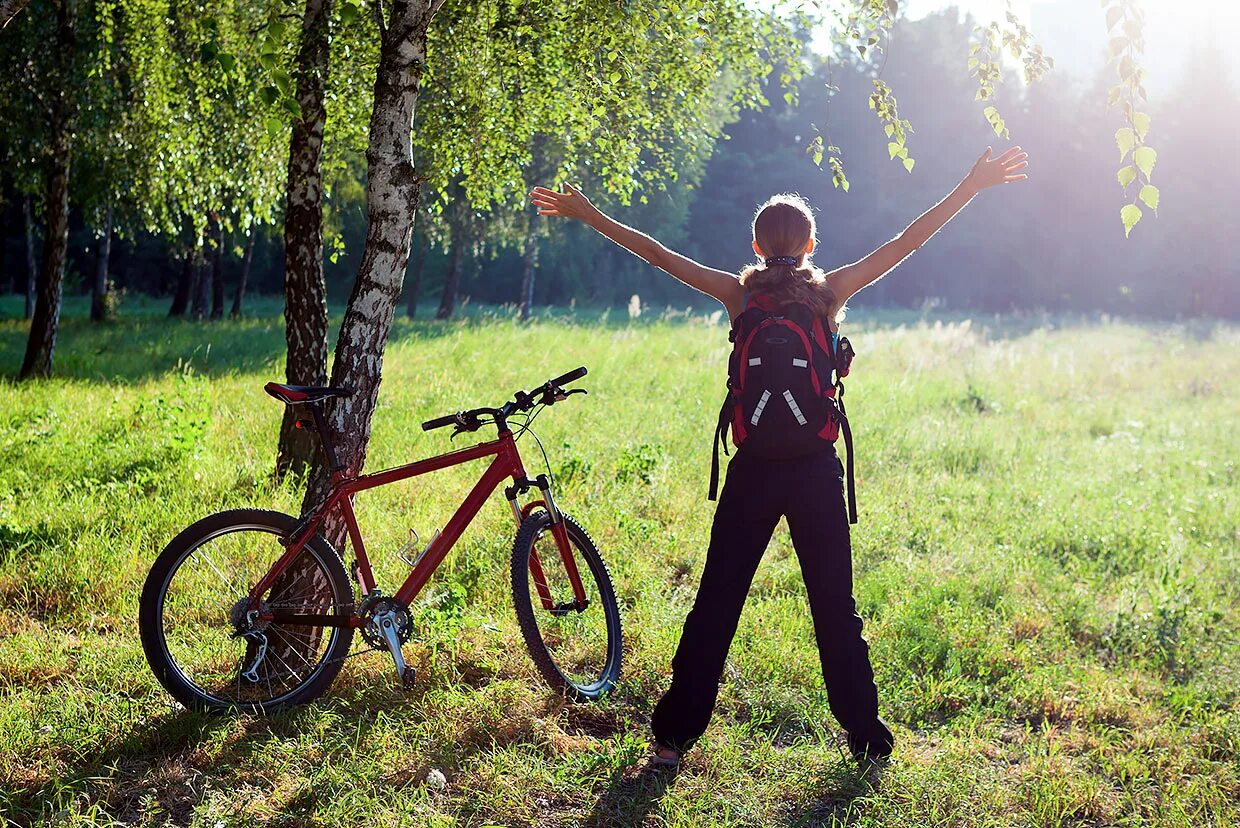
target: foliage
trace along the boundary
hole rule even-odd
[[[1116,66],[1120,82],[1110,89],[1108,101],[1111,106],[1121,105],[1127,126],[1121,128],[1114,134],[1120,153],[1121,167],[1116,176],[1126,195],[1135,183],[1133,200],[1120,210],[1126,238],[1144,215],[1139,202],[1157,213],[1161,193],[1152,183],[1152,174],[1157,161],[1157,151],[1146,142],[1151,122],[1150,115],[1137,109],[1148,101],[1143,81],[1146,75],[1138,63],[1145,46],[1143,30],[1144,12],[1133,0],[1103,0],[1102,6],[1106,9],[1110,59]]]
[[[726,329],[697,315],[687,321],[601,321],[586,314],[516,326],[503,314],[448,323],[396,323],[371,453],[375,468],[463,445],[418,423],[586,363],[590,393],[547,412],[535,423],[558,477],[557,500],[589,529],[610,563],[623,606],[627,646],[624,685],[603,705],[566,705],[541,684],[521,646],[506,582],[513,522],[501,498],[489,504],[428,585],[408,652],[420,681],[405,694],[378,653],[353,658],[322,702],[272,718],[197,716],[173,706],[146,667],[133,619],[135,595],[156,552],[186,524],[210,511],[245,504],[296,510],[300,492],[270,485],[270,438],[281,410],[260,388],[278,374],[284,341],[278,303],[265,303],[251,319],[207,325],[163,320],[161,307],[95,329],[71,302],[60,361],[65,378],[6,388],[0,435],[0,808],[16,824],[599,825],[794,825],[852,821],[866,825],[1233,824],[1238,820],[1240,612],[1234,566],[1240,445],[1240,333],[1235,326],[1098,324],[1063,316],[943,317],[852,311],[850,336],[864,351],[848,390],[856,434],[862,521],[853,531],[854,586],[879,684],[882,709],[900,739],[895,760],[876,786],[840,756],[796,556],[781,526],[759,568],[729,656],[716,716],[699,748],[674,778],[646,773],[649,710],[667,684],[668,666],[700,575],[712,514],[703,496],[710,429],[725,375]],[[408,570],[394,556],[413,526],[425,535],[445,521],[480,470],[472,465],[437,473],[424,484],[363,493],[356,503],[380,579],[390,586]],[[20,360],[21,322],[0,322],[0,374]],[[1148,377],[1168,383],[1180,416],[1167,420],[1167,396],[1148,394]],[[542,455],[527,437],[520,445],[530,473],[542,471]],[[432,767],[447,777],[442,789],[425,783]],[[989,402],[986,412],[960,401],[971,394]],[[881,168],[904,181],[879,148]]]

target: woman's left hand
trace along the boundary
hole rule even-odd
[[[1008,150],[997,158],[990,158],[994,148],[989,147],[978,159],[966,179],[976,192],[992,186],[1026,180],[1028,176],[1020,171],[1028,166],[1028,154],[1022,151],[1021,147],[1017,146]]]

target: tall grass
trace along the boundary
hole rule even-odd
[[[841,756],[820,673],[803,587],[786,530],[779,530],[759,571],[731,651],[714,723],[676,776],[645,770],[648,713],[667,683],[669,662],[699,577],[712,513],[705,497],[712,423],[721,399],[728,344],[719,322],[692,313],[640,319],[562,314],[519,326],[501,311],[451,323],[398,321],[388,349],[368,468],[375,469],[448,449],[445,432],[422,433],[421,420],[468,406],[499,403],[507,393],[585,363],[589,393],[543,414],[536,424],[566,507],[591,531],[611,566],[625,616],[626,662],[622,687],[601,705],[568,706],[544,688],[523,650],[508,596],[507,559],[514,528],[501,497],[485,509],[414,606],[417,688],[403,693],[378,653],[353,659],[321,702],[269,719],[191,715],[173,704],[148,672],[135,631],[137,596],[150,561],[180,528],[213,510],[248,505],[295,511],[301,492],[270,482],[280,407],[260,387],[282,373],[283,328],[277,315],[214,324],[162,320],[157,309],[110,326],[65,319],[54,380],[0,386],[0,817],[19,824],[370,825],[1234,825],[1240,818],[1240,665],[1239,330],[1205,323],[1155,327],[1049,318],[926,319],[854,312],[848,331],[860,353],[847,392],[857,438],[861,522],[853,534],[856,589],[887,719],[896,726],[898,753],[881,778],[863,775]],[[405,569],[393,555],[413,527],[424,536],[443,524],[480,470],[464,466],[359,497],[359,511],[381,582],[394,587]],[[17,371],[25,324],[0,321],[0,376]],[[520,445],[531,473],[544,462],[528,437]]]

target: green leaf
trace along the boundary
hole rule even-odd
[[[1142,146],[1135,151],[1133,157],[1134,162],[1145,176],[1147,181],[1150,179],[1157,160],[1157,153],[1152,147]]]
[[[915,159],[908,157],[904,157],[903,164],[908,173],[912,173],[915,163]]]
[[[889,142],[887,147],[889,152],[889,159],[894,159],[900,152],[902,148],[900,143],[896,142]]]
[[[269,22],[267,28],[268,33],[273,39],[278,40],[282,38],[288,26],[282,21],[277,19]]]
[[[1150,128],[1151,120],[1148,114],[1140,112],[1133,113],[1132,118],[1136,134],[1139,139],[1144,140]]]
[[[1160,199],[1160,193],[1157,187],[1147,184],[1141,190],[1139,194],[1140,200],[1153,210],[1157,211]]]
[[[357,20],[360,15],[358,7],[351,3],[345,3],[340,8],[340,15],[342,23],[349,24]]]
[[[968,69],[970,72],[976,68],[980,63],[979,59],[975,57],[971,57],[968,61]]]
[[[1132,230],[1141,219],[1143,214],[1140,208],[1134,204],[1128,204],[1123,207],[1121,211],[1121,219],[1124,225],[1126,238],[1130,236]]]
[[[1120,169],[1117,175],[1118,180],[1122,187],[1127,188],[1137,178],[1137,170],[1135,166],[1129,165]]]
[[[225,72],[230,72],[235,68],[236,62],[235,57],[228,53],[224,52],[220,52],[217,56],[217,60],[222,68]]]
[[[283,130],[284,124],[282,120],[274,116],[266,119],[265,124],[267,130],[270,135],[274,137],[279,136]]]
[[[1136,139],[1134,131],[1129,127],[1123,127],[1116,131],[1115,137],[1121,156],[1121,162],[1125,160],[1136,144]]]
[[[276,65],[276,57],[274,54],[264,53],[259,55],[259,60],[264,69],[270,70]]]
[[[273,86],[265,86],[259,89],[259,97],[265,105],[269,106],[274,105],[280,95],[279,90]]]
[[[892,137],[895,128],[893,124],[888,124],[884,126],[885,133],[888,138]]]
[[[281,93],[285,95],[289,94],[291,86],[291,78],[288,72],[283,69],[277,68],[272,71],[271,76],[274,83]]]

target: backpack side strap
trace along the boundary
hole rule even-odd
[[[727,444],[727,434],[730,426],[732,409],[734,402],[730,390],[721,407],[712,447],[712,460],[708,496],[708,500],[713,501],[717,500],[719,473],[719,450],[722,446],[725,455],[729,454]]]

